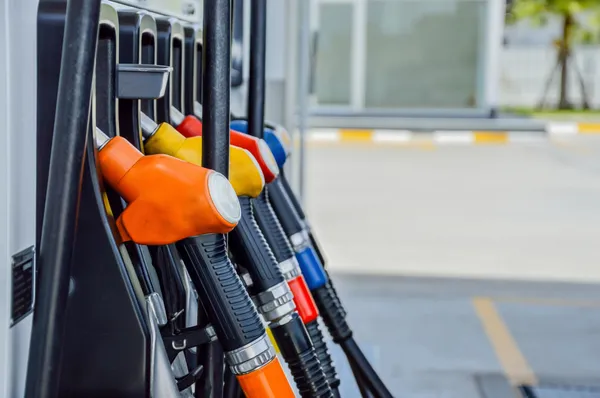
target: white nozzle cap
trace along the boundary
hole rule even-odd
[[[259,151],[265,162],[268,169],[272,173],[276,176],[279,174],[279,168],[273,155],[267,143],[263,139],[259,139]]]
[[[266,186],[265,185],[265,179],[264,174],[259,164],[254,155],[249,151],[245,149],[239,148],[243,150],[252,161],[255,167],[260,175],[262,183],[262,187]]]
[[[277,125],[274,131],[275,131],[276,135],[279,139],[283,146],[287,156],[291,155],[292,145],[292,140],[290,135],[288,131],[283,127],[279,125]]]
[[[231,223],[237,223],[241,217],[241,208],[236,194],[231,184],[227,178],[218,172],[213,171],[209,174],[208,181],[208,190],[212,201],[220,215],[227,221]]]

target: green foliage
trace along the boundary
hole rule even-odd
[[[571,28],[572,30],[568,35],[570,43],[568,45],[574,42],[581,43],[588,43],[597,42],[600,37],[600,0],[515,0],[509,14],[507,16],[507,23],[514,23],[520,20],[528,20],[532,25],[537,26],[544,25],[548,22],[548,18],[553,15],[564,18],[569,17],[573,19]]]

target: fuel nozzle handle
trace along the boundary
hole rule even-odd
[[[327,382],[334,393],[338,390],[340,384],[334,364],[317,321],[319,315],[316,304],[301,272],[293,250],[274,212],[268,200],[268,192],[264,192],[253,200],[256,220],[273,252],[281,270],[294,296],[294,301],[298,314],[306,328],[318,359],[326,378]]]
[[[188,270],[194,285],[199,286],[198,293],[211,319],[223,319],[213,324],[220,342],[226,352],[232,352],[264,337],[266,333],[252,302],[227,255],[227,251],[224,236],[220,234],[210,234],[183,239],[177,243],[177,248],[185,264],[189,265]],[[238,361],[235,355],[225,355],[229,357],[229,364],[234,367],[234,373],[239,374],[249,370],[244,367],[243,361]],[[265,346],[260,351],[265,353],[259,358],[273,359],[274,354],[271,347]]]
[[[255,220],[252,203],[250,197],[239,197],[241,209],[241,218],[237,228],[233,230],[230,236],[231,244],[231,249],[241,265],[247,268],[252,278],[254,287],[259,292],[267,291],[277,285],[286,282],[278,266],[274,256]]]
[[[295,309],[294,297],[288,284],[285,280],[272,253],[263,236],[254,218],[251,200],[247,197],[240,197],[240,203],[242,210],[242,216],[238,225],[230,234],[230,243],[232,252],[239,264],[247,269],[253,281],[254,299],[259,311],[268,323],[282,355],[289,367],[297,387],[303,397],[328,397],[332,396],[324,374],[307,331],[301,319]]]
[[[280,269],[293,293],[297,311],[305,324],[312,322],[318,318],[318,310],[302,274],[293,249],[278,220],[267,198],[268,192],[263,192],[253,202],[257,222],[274,254]]]
[[[290,199],[281,185],[280,179],[277,179],[267,186],[270,202],[275,212],[280,221],[282,226],[292,245],[304,277],[311,291],[324,286],[328,279],[323,266],[316,254],[309,238],[308,234],[303,227],[302,223],[292,204]]]
[[[253,304],[227,255],[227,250],[224,236],[219,233],[188,238],[178,242],[177,246],[193,282],[198,288],[198,293],[225,353],[225,360],[231,371],[236,377],[245,391],[249,390],[268,392],[274,396],[292,397],[293,393],[257,312]]]
[[[281,264],[289,259],[294,258],[294,252],[268,200],[268,194],[265,189],[253,202],[255,217],[278,263]]]
[[[327,262],[323,251],[319,242],[315,236],[301,205],[295,193],[289,183],[285,175],[282,174],[279,179],[282,187],[287,194],[290,199],[291,203],[295,209],[307,232],[310,240],[315,251],[321,263],[326,267]]]

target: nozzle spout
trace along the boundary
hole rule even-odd
[[[171,124],[175,127],[179,126],[183,121],[185,119],[185,115],[180,112],[179,110],[172,106],[171,105],[170,112]]]
[[[156,131],[158,126],[156,122],[149,117],[144,113],[142,111],[141,116],[141,125],[142,133],[144,140],[146,140],[153,136]]]
[[[95,129],[94,139],[98,150],[99,151],[107,144],[110,139],[102,130],[97,127]]]

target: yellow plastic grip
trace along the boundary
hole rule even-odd
[[[161,123],[152,137],[146,140],[144,144],[144,149],[147,154],[166,154],[191,163],[201,166],[202,162],[202,137],[198,137],[186,138],[182,135],[173,127],[166,123]],[[265,180],[259,165],[253,155],[247,150],[234,146],[230,146],[230,161],[229,180],[238,196],[257,197],[262,191],[265,184]]]

